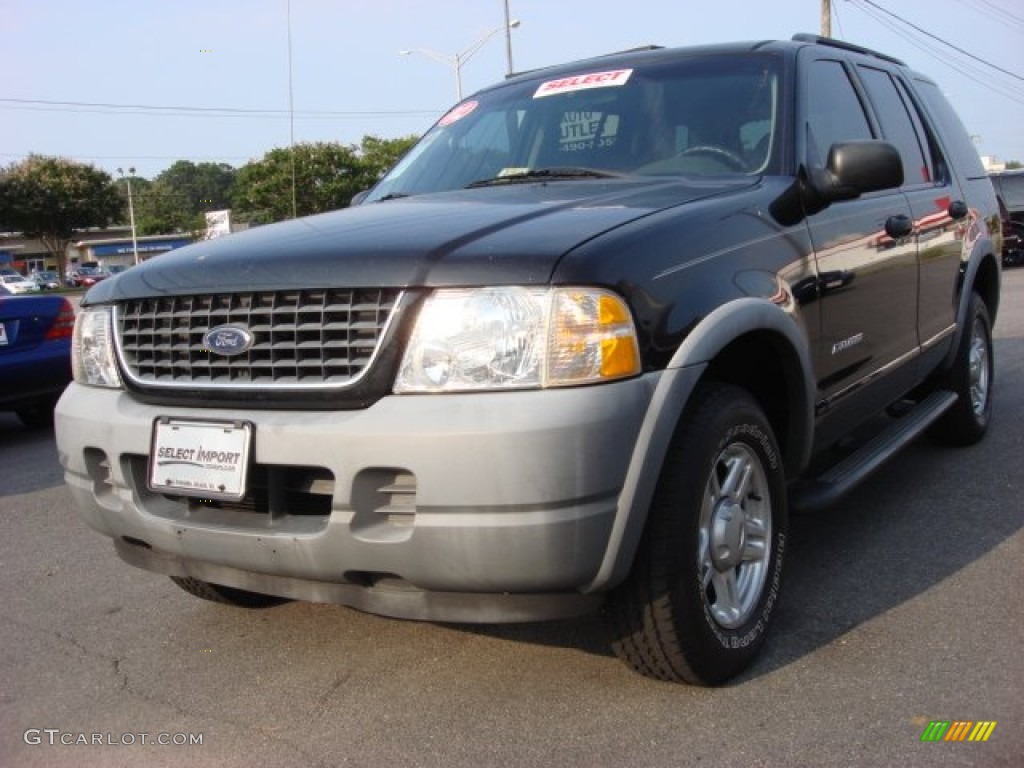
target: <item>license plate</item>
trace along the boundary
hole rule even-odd
[[[222,500],[240,500],[245,496],[247,474],[253,429],[250,422],[209,422],[163,418],[157,420],[154,425],[149,473],[149,488],[158,492]]]

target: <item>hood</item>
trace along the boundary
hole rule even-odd
[[[159,295],[333,287],[444,287],[507,284],[541,284],[548,281],[560,258],[577,246],[623,224],[664,209],[751,186],[759,181],[755,178],[712,180],[621,179],[519,183],[383,201],[262,227],[178,249],[95,285],[85,297],[88,304]]]

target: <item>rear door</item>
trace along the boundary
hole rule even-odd
[[[930,349],[948,337],[954,330],[956,303],[955,289],[963,246],[963,220],[969,211],[962,204],[963,197],[936,145],[930,138],[906,85],[901,78],[882,69],[860,64],[856,70],[872,105],[884,139],[897,146],[903,159],[904,181],[902,191],[910,203],[918,252],[919,297],[917,318],[919,342],[924,350]]]

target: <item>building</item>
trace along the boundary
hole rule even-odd
[[[984,169],[988,172],[999,172],[1006,169],[1006,164],[996,157],[987,155],[982,155],[981,158]]]
[[[82,239],[70,245],[68,264],[69,268],[75,264],[95,263],[102,268],[118,266],[128,267],[136,264],[135,255],[137,250],[139,262],[192,243],[193,237],[183,234],[144,236],[136,237],[134,244],[129,231],[127,237],[123,236],[103,239]]]
[[[78,232],[68,248],[65,266],[69,269],[76,265],[88,263],[106,268],[112,266],[130,266],[134,264],[134,251],[130,226],[113,226],[102,229],[91,229]],[[58,271],[59,267],[40,240],[23,236],[19,233],[0,233],[0,268],[12,268],[25,275],[44,270]],[[136,238],[140,261],[191,243],[194,239],[185,233],[168,235],[146,236]]]

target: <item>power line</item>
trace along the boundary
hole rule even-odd
[[[134,110],[130,114],[144,114],[148,113],[215,116],[287,117],[290,110],[223,107],[172,106],[164,105],[128,104],[13,98],[0,98],[0,106],[5,104],[53,108],[48,111],[87,111],[94,110],[113,111],[117,114],[125,114],[124,110]],[[364,110],[360,111],[296,110],[296,114],[308,117],[374,117],[397,116],[428,116],[438,114],[440,110]]]
[[[838,8],[838,4],[831,7],[831,11],[835,18],[837,27],[840,35],[840,39],[843,39],[845,36],[839,14]]]
[[[58,113],[91,114],[110,116],[138,116],[162,118],[193,118],[259,120],[281,120],[288,119],[287,114],[233,114],[154,112],[131,110],[117,110],[95,109],[80,107],[54,107],[4,104],[0,102],[0,111],[25,111],[41,113]],[[372,117],[388,119],[407,118],[411,116],[433,119],[437,117],[441,111],[418,113],[414,112],[406,113],[391,112],[383,113],[353,113],[335,116],[318,114],[306,116],[296,115],[296,119],[304,122],[313,121],[329,121],[362,120]]]
[[[1012,101],[1024,104],[1024,91],[1012,84],[995,82],[986,71],[971,61],[957,61],[951,57],[931,40],[935,36],[920,37],[898,25],[895,21],[872,8],[859,5],[857,0],[853,0],[854,6],[883,26],[900,36],[908,43],[929,55],[967,79]]]
[[[1024,77],[994,64],[971,53],[929,32],[879,5],[871,0],[856,0],[856,2],[867,4],[892,17],[922,34],[976,61],[1011,77],[1024,82]]]
[[[967,0],[969,4],[973,5],[981,12],[1000,22],[1024,26],[1024,19],[1001,7],[993,3],[986,0]]]
[[[68,156],[77,159],[102,160],[176,160],[208,161],[215,162],[231,159],[236,160],[249,160],[250,156],[232,156],[228,155],[196,156],[192,155],[184,157],[178,155],[156,156],[144,156],[138,155],[122,156],[76,154],[66,155],[61,154],[58,156]],[[33,154],[48,154],[46,153],[8,153],[0,152],[0,157],[26,158]]]

